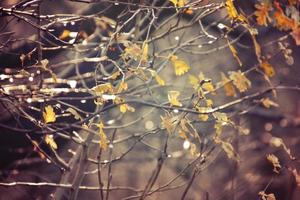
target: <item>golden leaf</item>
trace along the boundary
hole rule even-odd
[[[55,122],[56,120],[56,115],[52,106],[50,105],[49,105],[45,107],[45,111],[43,113],[44,122],[46,123]]]
[[[201,87],[205,90],[211,92],[213,93],[211,94],[216,94],[214,93],[215,89],[214,86],[211,81],[211,80],[206,78],[202,72],[200,72],[199,77],[199,82],[202,83]]]
[[[159,85],[164,86],[165,85],[165,81],[158,75],[156,71],[152,70],[149,70],[151,74],[151,76],[155,78],[156,81]]]
[[[113,92],[113,85],[112,87],[111,83],[107,83],[103,84],[100,84],[92,88],[93,92],[94,90],[96,94],[98,96],[100,96],[105,93],[109,92]]]
[[[180,93],[179,91],[168,91],[168,99],[170,104],[174,106],[182,106],[182,105],[177,98],[179,97]]]
[[[175,72],[176,75],[179,76],[183,75],[184,74],[189,71],[190,68],[188,64],[184,61],[180,59],[176,56],[172,55],[170,58],[171,63],[172,62]]]
[[[271,77],[275,75],[275,71],[271,64],[267,61],[263,61],[264,62],[260,63],[260,66],[263,70],[265,74],[269,77]]]
[[[173,2],[173,4],[176,8],[181,7],[183,7],[185,4],[185,0],[169,0],[172,4]]]
[[[194,89],[197,89],[199,85],[200,82],[199,81],[197,77],[193,75],[189,75],[189,81],[191,85],[192,85]]]
[[[56,143],[53,138],[53,135],[48,135],[48,133],[45,137],[45,141],[47,145],[48,144],[52,149],[57,149],[58,147]]]
[[[141,57],[142,62],[143,61],[147,61],[148,59],[148,55],[149,47],[148,43],[144,43],[143,48],[143,49]]]
[[[240,92],[244,92],[248,90],[251,86],[251,84],[250,80],[248,80],[246,76],[239,70],[235,72],[229,72],[230,76],[229,74],[230,79],[234,82],[233,83],[237,88]]]
[[[214,118],[215,118],[217,122],[220,122],[225,125],[227,123],[230,121],[227,116],[226,113],[216,112],[215,112],[212,114]]]
[[[235,151],[232,145],[228,142],[222,141],[221,144],[221,146],[224,151],[229,159],[233,159],[238,161],[239,160],[239,156],[238,155]]]
[[[122,80],[119,85],[117,92],[118,93],[120,93],[128,89],[128,87],[127,83],[123,80]]]
[[[98,124],[97,125],[99,129],[99,133],[100,139],[99,144],[101,149],[102,148],[104,150],[106,150],[108,146],[108,142],[107,137],[103,129],[104,129],[104,124],[101,122]]]
[[[232,53],[234,57],[237,61],[240,67],[241,65],[242,67],[242,63],[237,54],[237,50],[235,48],[229,41],[230,40],[227,40],[229,48]]]
[[[125,113],[127,110],[131,112],[135,112],[135,109],[127,104],[121,104],[120,107],[120,112]]]
[[[235,19],[237,19],[239,15],[233,3],[233,0],[226,0],[225,5],[225,6],[227,10],[227,12],[230,18],[234,20]]]
[[[230,79],[227,78],[224,73],[221,73],[222,81],[223,86],[224,84],[224,89],[226,96],[230,96],[234,97],[236,96],[236,92],[234,87]]]
[[[269,13],[268,13],[271,8],[270,4],[260,3],[262,4],[257,4],[255,5],[256,11],[254,13],[255,17],[256,15],[257,24],[263,26],[267,26],[267,23],[268,21],[271,22],[271,17],[270,19]]]
[[[207,121],[209,119],[209,115],[207,114],[199,114],[198,116],[201,121]]]
[[[70,109],[69,107],[66,111],[70,112],[74,117],[74,118],[78,120],[82,120],[83,119],[79,113],[74,109],[70,107]]]
[[[186,134],[183,130],[179,130],[178,134],[179,132],[179,137],[185,140],[187,140],[188,139]]]
[[[69,38],[70,32],[69,30],[64,30],[59,37],[59,39],[63,40],[67,38],[68,36]]]
[[[170,135],[173,131],[174,129],[174,119],[169,115],[167,115],[164,117],[161,116],[161,121],[162,119],[161,125],[162,123],[163,128],[165,128]]]
[[[279,105],[273,101],[268,98],[264,98],[260,100],[262,101],[261,102],[264,107],[269,108],[272,106],[277,107],[279,107]]]
[[[273,167],[273,171],[276,173],[279,173],[280,168],[281,170],[281,165],[280,165],[278,157],[277,157],[273,154],[268,154],[267,156],[267,160],[272,163]]]
[[[294,27],[292,33],[291,34],[294,39],[296,43],[296,45],[300,45],[300,26],[299,26],[295,28]]]
[[[273,193],[267,194],[263,191],[261,191],[257,194],[262,197],[260,198],[263,200],[276,200],[276,198],[274,194]]]
[[[285,30],[285,31],[293,29],[297,26],[297,22],[295,20],[291,19],[284,14],[284,12],[280,6],[279,2],[274,2],[274,6],[277,10],[274,12],[274,16],[276,24],[276,27],[280,30]]]

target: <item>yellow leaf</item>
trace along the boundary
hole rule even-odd
[[[227,116],[226,113],[216,112],[215,113],[214,111],[213,116],[216,120],[218,122],[220,122],[224,125],[228,123],[230,121]]]
[[[70,109],[69,107],[66,111],[70,112],[74,117],[74,118],[78,120],[82,120],[82,118],[80,114],[74,109],[70,107]]]
[[[260,63],[260,66],[263,70],[265,74],[269,77],[271,77],[275,75],[275,71],[271,64],[267,61],[262,61],[262,63]]]
[[[99,96],[103,94],[108,92],[112,92],[113,90],[113,85],[112,87],[111,83],[107,83],[103,84],[100,84],[92,88],[92,90],[94,90],[97,96]]]
[[[156,71],[152,70],[149,70],[151,74],[151,76],[155,78],[156,81],[159,85],[164,86],[165,85],[165,81],[158,75]]]
[[[237,154],[234,150],[233,146],[228,142],[222,141],[221,144],[222,149],[224,150],[226,154],[229,159],[239,160],[239,156]]]
[[[188,64],[184,61],[180,59],[176,56],[172,55],[170,58],[171,63],[172,62],[175,72],[176,75],[179,76],[183,75],[184,74],[189,71],[190,68]]]
[[[228,13],[229,17],[234,20],[234,19],[238,18],[239,15],[233,3],[233,0],[226,0],[225,5],[226,8]]]
[[[182,106],[182,105],[178,100],[177,98],[179,97],[180,93],[179,91],[169,91],[168,94],[168,99],[170,104],[174,106]]]
[[[46,145],[47,144],[53,149],[57,149],[58,147],[56,143],[53,138],[53,135],[46,135],[45,138]]]
[[[234,87],[232,83],[231,84],[231,80],[226,77],[224,73],[221,73],[222,79],[222,83],[224,86],[224,88],[226,96],[230,96],[234,97],[236,96],[236,92]]]
[[[135,109],[127,104],[121,104],[120,107],[120,112],[125,113],[126,111],[135,112]]]
[[[267,194],[266,195],[265,191],[261,191],[257,194],[262,197],[260,198],[263,200],[276,200],[276,198],[274,194],[273,193]]]
[[[185,4],[185,0],[170,0],[171,4],[172,2],[173,4],[176,8],[181,7],[183,7]]]
[[[164,117],[161,116],[161,121],[162,119],[161,125],[162,123],[163,128],[165,128],[170,135],[172,133],[174,128],[174,123],[173,125],[174,121],[173,118],[169,115],[167,115]]]
[[[119,85],[117,92],[118,93],[122,93],[120,92],[124,91],[128,89],[128,87],[127,83],[123,80],[122,80]]]
[[[45,107],[45,111],[43,113],[44,122],[46,123],[55,122],[56,120],[56,115],[52,106],[50,105],[49,105]]]
[[[203,121],[207,121],[209,119],[209,115],[207,114],[200,114],[198,115],[200,120]]]
[[[186,134],[183,130],[179,130],[179,137],[185,140],[187,140],[188,139]]]
[[[211,80],[206,78],[202,72],[200,72],[199,76],[199,80],[200,84],[202,81],[202,83],[201,87],[205,90],[211,92],[213,93],[211,94],[216,94],[214,93],[215,89],[214,86],[211,81]]]
[[[141,60],[143,61],[147,61],[148,59],[148,55],[149,47],[148,43],[145,43],[143,47],[142,55]]]
[[[67,38],[68,36],[69,38],[70,32],[69,30],[64,30],[59,37],[59,39],[63,40]]]
[[[230,40],[227,40],[229,48],[232,53],[234,57],[237,61],[240,67],[241,65],[242,67],[242,63],[237,54],[237,50],[235,48],[229,41]]]
[[[278,157],[277,157],[273,154],[268,154],[267,156],[267,160],[272,163],[273,167],[273,171],[276,173],[279,173],[280,168],[281,170],[281,165],[280,165]]]
[[[270,19],[269,13],[268,13],[271,8],[270,4],[262,3],[261,4],[257,4],[255,5],[256,11],[254,13],[255,17],[256,15],[257,24],[263,26],[267,26],[267,23],[268,21],[271,22],[271,17]]]
[[[189,79],[190,83],[193,87],[195,89],[197,89],[199,85],[199,81],[197,77],[193,75],[189,75]]]
[[[262,101],[261,102],[264,107],[269,108],[272,106],[277,107],[279,107],[279,105],[273,101],[268,98],[264,98],[260,100]]]
[[[213,100],[211,99],[206,99],[206,106],[208,107],[212,107],[213,104]]]
[[[231,81],[232,79],[233,83],[237,88],[240,92],[244,92],[248,90],[248,88],[252,87],[251,86],[251,83],[243,73],[239,70],[240,71],[233,72],[229,72],[230,76],[229,74]]]
[[[100,142],[99,140],[100,149],[101,148],[104,150],[106,150],[108,146],[108,142],[107,137],[103,129],[104,129],[104,124],[101,122],[97,125],[99,129]]]

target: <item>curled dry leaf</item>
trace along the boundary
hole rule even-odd
[[[281,168],[281,167],[278,157],[277,157],[273,154],[268,154],[267,156],[267,160],[272,163],[273,167],[273,171],[276,173],[279,173],[279,171]]]
[[[101,122],[98,124],[97,125],[99,129],[99,133],[98,131],[100,138],[99,144],[101,149],[102,148],[104,150],[106,150],[108,146],[108,142],[107,137],[103,129],[104,129],[104,124]]]
[[[269,77],[273,77],[275,75],[275,71],[273,67],[269,62],[265,60],[264,62],[263,60],[261,64],[260,62],[260,66],[263,70],[265,74]]]
[[[257,194],[261,197],[261,200],[276,200],[276,198],[274,194],[272,193],[266,194],[265,191],[261,191]]]

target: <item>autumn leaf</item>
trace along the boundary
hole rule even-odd
[[[294,28],[291,34],[294,39],[296,43],[296,45],[300,45],[300,26],[296,27],[298,28]]]
[[[237,161],[239,160],[239,156],[238,155],[235,151],[233,147],[229,142],[223,141],[221,142],[221,146],[224,151],[229,159],[233,159]]]
[[[238,62],[239,66],[242,66],[242,63],[237,54],[237,50],[235,48],[230,42],[231,41],[227,40],[228,45],[231,52],[233,56],[236,60]]]
[[[199,114],[198,116],[201,121],[207,121],[209,119],[209,115],[207,114]]]
[[[53,138],[53,135],[48,135],[48,133],[45,137],[45,143],[49,145],[52,149],[57,149],[58,147],[56,143]]]
[[[180,92],[178,91],[169,91],[168,94],[168,99],[170,104],[174,106],[179,106],[179,107],[183,105],[179,102],[178,98],[180,94]]]
[[[112,92],[113,92],[113,87],[111,83],[103,83],[105,84],[100,84],[92,88],[92,90],[97,94],[95,95],[100,96],[105,93]]]
[[[122,58],[125,59],[131,58],[137,61],[140,60],[143,62],[147,62],[148,56],[148,45],[146,42],[142,48],[139,45],[132,43],[126,47],[122,55]]]
[[[263,200],[276,200],[276,198],[274,194],[273,193],[267,194],[263,191],[261,191],[257,194],[262,197],[260,198]]]
[[[117,93],[120,93],[128,89],[128,87],[127,83],[123,80],[122,80],[119,85],[118,90],[117,88]]]
[[[123,103],[125,104],[121,104],[120,107],[120,112],[122,113],[126,113],[127,111],[134,112],[135,112],[135,109],[127,104]]]
[[[264,62],[263,60],[261,64],[260,62],[260,66],[263,70],[265,74],[269,77],[271,77],[275,75],[275,71],[273,67],[268,61],[264,60]]]
[[[261,102],[264,107],[269,108],[272,106],[275,107],[279,107],[279,105],[273,101],[268,98],[264,98],[260,100],[262,101]]]
[[[237,88],[240,92],[244,92],[248,90],[251,86],[251,83],[249,79],[247,79],[247,78],[239,69],[238,71],[230,72],[229,71],[229,75],[230,79],[234,82],[233,83]]]
[[[167,114],[167,115],[163,117],[161,115],[161,118],[162,122],[161,120],[162,127],[166,129],[169,134],[171,134],[173,131],[175,127],[174,126],[175,123],[177,119],[176,118],[171,116],[172,115]]]
[[[188,138],[186,134],[183,130],[179,130],[178,135],[179,133],[179,137],[185,140],[188,140]]]
[[[44,122],[46,123],[55,122],[56,120],[56,115],[52,106],[50,105],[49,105],[45,107],[45,111],[43,113]]]
[[[65,30],[60,34],[59,39],[63,40],[67,38],[68,36],[69,38],[70,32],[69,30]]]
[[[282,147],[284,150],[288,155],[291,160],[295,160],[295,158],[292,154],[290,149],[287,147],[282,138],[276,137],[272,137],[270,141],[270,144],[276,147]]]
[[[183,7],[185,4],[185,0],[169,0],[176,8],[181,7]]]
[[[267,26],[267,23],[272,21],[271,20],[271,19],[268,12],[269,12],[270,8],[271,10],[270,4],[262,3],[261,4],[257,4],[255,5],[256,11],[254,13],[255,17],[256,15],[257,24],[263,26]]]
[[[224,89],[226,96],[230,96],[234,97],[236,96],[236,92],[234,87],[230,79],[226,77],[227,76],[223,73],[221,73],[222,80],[222,84],[224,87]]]
[[[227,10],[227,12],[230,18],[234,20],[235,19],[237,19],[239,15],[237,11],[235,6],[234,5],[233,0],[226,0],[225,5],[225,6]]]
[[[284,12],[277,1],[276,3],[275,1],[274,6],[276,9],[276,11],[274,13],[274,17],[276,26],[279,30],[283,30],[287,31],[295,28],[297,24],[295,21],[296,20],[291,19],[284,14]]]
[[[273,167],[273,171],[276,173],[279,173],[280,168],[281,170],[281,165],[280,165],[278,157],[277,157],[273,154],[268,154],[267,156],[267,160],[272,163]]]
[[[151,74],[151,76],[155,78],[155,79],[158,84],[159,85],[164,86],[165,85],[165,81],[158,75],[156,71],[152,70],[149,70]]]
[[[101,122],[98,124],[97,125],[99,129],[99,132],[98,133],[100,137],[100,141],[99,142],[100,148],[103,148],[101,149],[106,150],[108,146],[108,142],[107,137],[103,129],[104,129],[104,124]]]
[[[184,61],[180,59],[176,56],[172,55],[171,57],[170,55],[170,60],[173,65],[175,72],[176,75],[179,76],[183,75],[184,74],[189,71],[190,68],[188,64]]]
[[[206,78],[202,72],[200,72],[199,77],[199,83],[203,84],[200,86],[205,90],[211,92],[213,93],[211,94],[216,94],[214,93],[215,91],[214,85],[213,85],[211,80]]]
[[[193,75],[189,75],[189,83],[194,87],[192,88],[197,89],[199,87],[199,83],[200,83],[197,77]]]
[[[66,111],[70,112],[74,117],[74,118],[78,120],[82,120],[83,119],[79,113],[74,109],[70,107],[70,109],[69,107]]]

